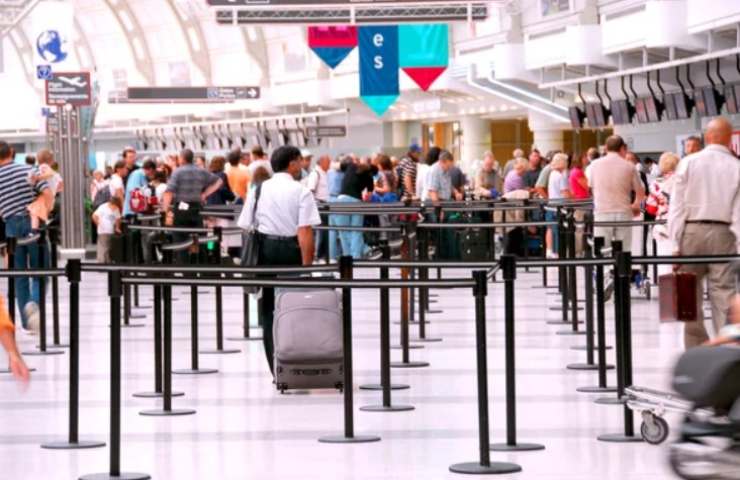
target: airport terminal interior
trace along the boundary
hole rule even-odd
[[[541,480],[740,479],[740,0],[110,0],[0,0],[0,480],[293,479],[447,479],[483,476]]]

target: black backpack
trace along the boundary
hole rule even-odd
[[[97,191],[94,199],[93,200],[93,208],[96,209],[102,205],[106,203],[111,199],[111,195],[109,186],[105,184],[105,186]]]

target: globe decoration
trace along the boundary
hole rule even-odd
[[[63,61],[67,58],[68,54],[66,51],[66,40],[62,38],[59,32],[55,30],[47,30],[40,34],[36,43],[37,51],[41,58],[50,63],[58,63]]]

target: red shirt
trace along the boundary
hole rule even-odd
[[[588,188],[584,188],[578,180],[585,178],[584,170],[580,168],[573,168],[570,175],[569,180],[570,188],[572,195],[574,199],[586,199],[590,198],[590,194]]]

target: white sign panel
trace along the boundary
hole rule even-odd
[[[63,71],[63,67],[70,68],[73,45],[74,7],[71,1],[42,1],[37,4],[32,13],[32,28],[30,39],[34,53],[34,66],[49,65],[54,70]]]

